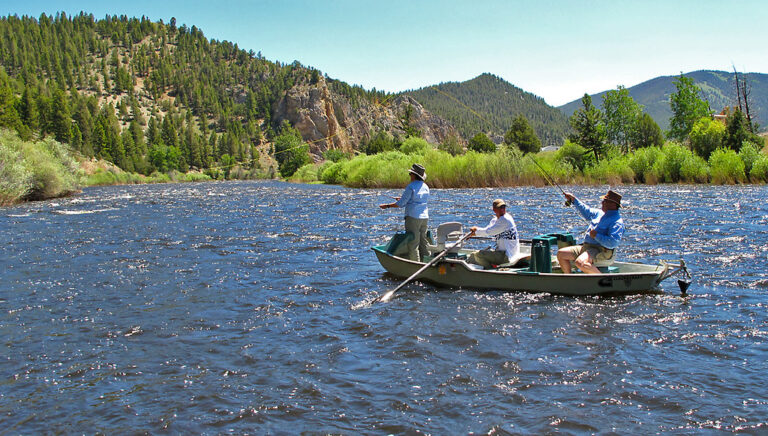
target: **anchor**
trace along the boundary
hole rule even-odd
[[[681,292],[681,296],[687,296],[687,290],[690,286],[692,282],[692,278],[686,266],[685,267],[685,263],[681,258],[680,265],[680,273],[684,276],[677,280]]]

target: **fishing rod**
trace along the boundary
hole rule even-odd
[[[545,178],[548,182],[549,184],[558,188],[564,196],[566,195],[565,191],[555,182],[551,180],[548,174],[540,164],[529,154],[530,159],[532,160],[541,171]],[[568,207],[572,204],[571,200],[567,199],[565,202],[565,206]]]

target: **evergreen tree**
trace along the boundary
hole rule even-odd
[[[16,99],[10,83],[10,79],[3,68],[0,67],[0,126],[10,128],[19,131],[22,125],[20,117],[16,108]]]
[[[504,137],[504,143],[510,146],[514,146],[521,150],[524,153],[536,153],[540,151],[541,147],[541,142],[525,116],[520,113],[513,121],[511,126]]]
[[[51,131],[57,141],[64,143],[69,143],[71,139],[71,122],[72,118],[69,107],[67,95],[62,89],[56,88],[53,93],[51,120]]]
[[[596,161],[599,161],[599,156],[603,151],[605,144],[605,129],[602,112],[593,105],[591,97],[586,92],[582,99],[582,108],[575,111],[569,121],[575,132],[571,137],[571,141],[576,143],[593,153]]]
[[[741,109],[738,108],[728,116],[726,120],[726,125],[725,134],[723,140],[723,145],[737,152],[741,149],[742,143],[750,138],[749,125]]]
[[[474,151],[482,153],[491,153],[496,151],[496,146],[492,140],[484,133],[478,133],[472,138],[471,138],[468,144],[468,149]]]
[[[649,114],[643,113],[637,124],[637,136],[634,145],[637,148],[653,146],[661,146],[664,142],[663,134],[662,134],[661,129]]]
[[[311,162],[308,145],[302,139],[301,134],[285,120],[281,126],[280,134],[274,139],[274,155],[279,164],[279,169],[281,176],[288,177],[292,175],[302,166]]]

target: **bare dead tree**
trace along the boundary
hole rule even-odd
[[[739,109],[742,109],[741,95],[740,82],[738,73],[735,67],[735,65],[732,65],[734,70],[735,82],[736,88],[736,92],[738,104]]]
[[[745,79],[742,79],[742,83],[741,87],[743,100],[744,102],[745,112],[748,124],[749,129],[751,133],[755,133],[754,130],[751,113],[750,112],[748,100],[752,90],[751,85],[747,83]]]

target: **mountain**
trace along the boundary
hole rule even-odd
[[[560,145],[570,130],[568,119],[562,112],[546,104],[543,99],[514,86],[495,75],[486,73],[465,82],[449,82],[404,92],[417,100],[429,111],[451,122],[465,138],[470,138],[479,132],[484,132],[498,140],[510,127],[513,119],[519,114],[525,115],[544,145]]]
[[[644,106],[644,110],[666,131],[669,127],[669,121],[672,115],[669,100],[670,95],[676,91],[674,82],[680,75],[657,77],[627,89],[631,97],[638,103]],[[701,70],[683,74],[687,77],[691,78],[702,91],[703,98],[708,101],[711,109],[717,114],[726,107],[738,105],[736,97],[736,88],[733,73],[723,71]],[[743,77],[751,88],[750,101],[750,112],[763,131],[768,125],[768,74],[756,73],[744,73]],[[582,104],[579,99],[559,107],[563,114],[570,117]],[[601,107],[604,95],[609,91],[605,91],[591,95],[595,106]]]
[[[403,137],[406,127],[417,127],[428,141],[437,142],[457,133],[449,123],[429,112],[412,98],[371,91],[336,80],[298,62],[287,64],[265,60],[260,53],[242,50],[234,43],[206,38],[199,27],[176,26],[175,18],[168,23],[112,15],[98,20],[85,12],[71,17],[62,12],[54,16],[42,15],[38,18],[12,15],[0,18],[0,126],[14,129],[25,139],[53,136],[85,156],[105,158],[124,169],[148,174],[155,171],[219,168],[238,164],[255,174],[274,174],[275,157],[270,143],[286,120],[298,129],[316,160],[329,148],[353,152],[363,139],[381,130]],[[402,124],[405,112],[409,113],[408,126]]]

